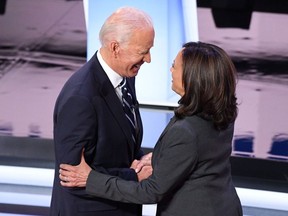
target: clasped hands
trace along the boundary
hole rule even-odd
[[[152,152],[149,153],[145,155],[139,160],[134,160],[130,168],[134,169],[137,174],[138,178],[138,181],[141,181],[147,178],[151,175],[153,170],[151,162],[152,154]]]
[[[74,166],[67,164],[61,164],[60,166],[59,173],[60,183],[62,186],[69,187],[85,187],[89,175],[92,169],[91,168],[86,162],[84,157],[84,153],[82,151],[81,161],[79,165]],[[149,177],[152,173],[153,169],[151,165],[152,152],[150,152],[142,157],[140,160],[134,160],[132,163],[130,168],[134,169],[137,174],[138,180],[139,181],[141,181]]]

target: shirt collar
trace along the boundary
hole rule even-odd
[[[124,77],[122,77],[112,69],[108,66],[108,65],[104,60],[101,55],[101,54],[99,49],[97,53],[97,57],[98,59],[100,64],[104,70],[108,77],[114,88],[117,88],[119,85],[123,78]]]

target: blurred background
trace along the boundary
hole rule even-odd
[[[288,22],[288,2],[284,0],[271,1],[267,0],[159,0],[155,1],[113,0],[100,1],[90,0],[0,0],[0,215],[46,215],[49,207],[54,165],[53,134],[53,109],[56,98],[66,80],[93,55],[99,47],[98,32],[105,19],[118,7],[128,5],[140,8],[150,14],[154,22],[156,33],[154,46],[151,51],[152,63],[142,65],[136,81],[136,86],[144,127],[143,147],[146,152],[152,150],[159,135],[170,119],[179,99],[171,89],[171,75],[169,69],[174,58],[183,43],[189,41],[201,41],[215,44],[223,48],[231,57],[238,71],[237,95],[239,104],[239,115],[236,122],[231,162],[236,185],[245,207],[245,215],[286,215],[288,210],[287,204],[288,158],[288,60],[288,31],[286,27]],[[283,195],[286,205],[282,206],[281,201],[272,205],[274,195],[278,198]],[[146,206],[145,211],[148,215],[154,211],[155,206]],[[247,196],[247,188],[260,191],[254,192]],[[274,194],[262,195],[262,190]],[[149,81],[149,90],[145,87]],[[255,193],[261,198],[254,198]],[[265,196],[270,199],[263,201]]]

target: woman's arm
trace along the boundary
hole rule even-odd
[[[150,177],[140,182],[131,181],[127,181],[117,177],[103,174],[93,170],[87,175],[87,171],[83,176],[89,177],[83,181],[86,183],[86,192],[91,195],[117,201],[142,204],[146,204],[157,203],[166,196],[175,192],[174,190],[183,184],[184,182],[194,169],[197,159],[197,155],[196,140],[189,130],[178,125],[170,128],[168,132],[160,139],[155,147],[153,154],[153,172]],[[70,185],[74,185],[71,183],[64,183],[63,186]],[[74,177],[80,178],[82,174]],[[82,182],[80,179],[77,184]]]
[[[84,156],[84,149],[81,157],[81,161],[79,165],[74,166],[67,164],[61,164],[60,166],[59,173],[59,177],[61,181],[61,185],[67,187],[86,187],[87,178],[90,173],[92,169],[86,162]],[[148,153],[148,154],[143,156],[138,162],[138,160],[134,160],[131,166],[132,170],[133,168],[137,174],[139,182],[147,178],[152,174],[152,170],[151,161],[152,153]]]

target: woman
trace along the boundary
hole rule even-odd
[[[176,57],[170,70],[173,78],[172,89],[181,96],[179,106],[175,110],[175,115],[162,133],[153,151],[152,162],[153,171],[151,176],[139,182],[126,181],[117,177],[106,175],[95,171],[88,167],[83,159],[79,166],[61,165],[60,174],[62,186],[71,187],[75,186],[80,187],[86,186],[86,192],[91,195],[123,202],[129,202],[143,204],[157,203],[157,216],[167,215],[220,216],[224,215],[231,216],[237,216],[242,215],[241,204],[232,181],[230,163],[231,146],[234,130],[234,124],[237,114],[237,99],[235,94],[236,86],[236,70],[231,60],[224,50],[214,45],[200,42],[190,42],[185,44]]]

